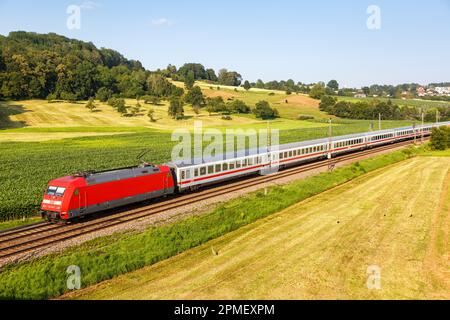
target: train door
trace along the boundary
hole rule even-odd
[[[86,191],[77,189],[78,190],[74,191],[78,193],[79,201],[79,207],[80,215],[82,215],[86,213],[87,207],[87,193]]]

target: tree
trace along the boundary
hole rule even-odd
[[[325,88],[322,84],[318,83],[313,86],[309,94],[310,97],[314,99],[321,99],[324,94],[325,96]]]
[[[430,146],[434,150],[444,150],[448,148],[450,148],[450,128],[448,127],[442,127],[438,128],[434,128],[432,129]]]
[[[184,100],[187,103],[193,104],[191,105],[195,107],[200,107],[204,105],[205,103],[205,99],[202,92],[200,87],[198,86],[194,86],[186,95]]]
[[[255,106],[255,110],[254,108],[253,112],[257,118],[266,119],[271,119],[279,117],[279,114],[277,109],[273,108],[271,108],[269,103],[268,102],[263,100],[264,101],[259,101]]]
[[[161,100],[158,96],[150,95],[146,95],[142,97],[141,97],[144,101],[144,103],[148,104],[159,105]]]
[[[180,67],[177,74],[183,79],[186,79],[189,73],[192,73],[194,80],[202,80],[207,79],[207,73],[203,65],[196,63],[187,63]]]
[[[104,102],[106,102],[112,97],[113,93],[109,88],[103,87],[97,91],[96,97],[99,101]]]
[[[173,97],[170,99],[170,103],[168,111],[169,116],[177,120],[182,119],[184,115],[184,110],[182,102],[180,98],[178,97]]]
[[[256,83],[256,87],[260,89],[264,89],[265,87],[265,86],[264,82],[260,79],[258,79]]]
[[[246,114],[250,112],[251,111],[249,106],[246,105],[244,101],[237,99],[238,100],[234,100],[230,103],[229,104],[229,109],[234,113],[239,113]]]
[[[187,89],[189,89],[189,90],[193,88],[195,82],[195,78],[194,73],[191,69],[185,77],[185,79],[184,83]]]
[[[123,116],[127,114],[127,109],[125,105],[125,104],[120,103],[117,107],[117,111]]]
[[[218,76],[218,80],[219,84],[231,86],[238,86],[240,85],[242,80],[242,76],[238,73],[233,71],[229,71],[226,69],[221,69],[219,72]]]
[[[335,80],[330,80],[327,85],[327,89],[328,88],[334,91],[338,91],[339,89],[339,85],[337,81]]]
[[[155,110],[151,108],[150,110],[149,108],[147,115],[149,118],[151,122],[156,122],[156,120],[154,116],[155,114]]]
[[[214,70],[212,69],[207,69],[206,72],[206,80],[210,81],[211,82],[217,82],[218,80],[218,78]]]
[[[217,96],[219,97],[207,98],[206,106],[207,105],[206,109],[210,115],[215,112],[226,112],[228,109],[222,97],[221,96]]]
[[[362,87],[362,92],[363,90],[364,94],[368,96],[370,93],[370,88],[368,87]]]
[[[331,111],[331,108],[336,104],[337,100],[336,98],[332,97],[333,96],[324,95],[323,97],[322,95],[321,101],[319,105],[319,109],[322,111],[327,112]]]
[[[137,116],[141,109],[141,104],[140,106],[139,101],[135,106],[131,107],[130,110],[132,116]]]
[[[160,97],[169,97],[173,95],[179,96],[183,94],[184,90],[182,88],[178,88],[171,83],[165,78],[159,74],[152,74],[148,77],[147,82],[148,92],[150,95],[154,95]]]
[[[244,83],[243,88],[244,86],[244,89],[248,91],[249,89],[250,91],[251,86],[248,80],[247,79]]]
[[[86,109],[89,109],[90,112],[94,112],[94,111],[97,107],[94,102],[94,98],[90,98],[86,105],[85,106]]]

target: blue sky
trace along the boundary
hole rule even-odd
[[[179,66],[186,62],[198,62],[217,70],[224,67],[239,71],[245,79],[253,81],[260,78],[266,81],[292,78],[297,81],[307,82],[326,81],[336,78],[342,86],[359,86],[379,83],[394,84],[408,82],[424,83],[450,81],[450,0],[409,1],[403,0],[340,0],[295,1],[290,0],[264,1],[260,0],[192,1],[173,0],[169,1],[59,0],[22,1],[18,0],[0,0],[0,34],[6,35],[11,31],[22,30],[42,33],[53,32],[70,37],[93,42],[96,46],[115,49],[129,58],[140,60],[148,70],[164,67],[171,63]],[[68,5],[81,5],[81,29],[69,30],[65,24],[69,16],[66,12]],[[369,30],[366,23],[369,16],[366,11],[370,5],[379,6],[381,15],[381,29]]]

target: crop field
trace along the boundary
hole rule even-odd
[[[450,299],[450,276],[448,268],[449,244],[448,239],[450,212],[450,157],[417,157],[364,175],[348,183],[294,205],[282,211],[166,260],[75,293],[67,298],[98,299]],[[379,269],[379,286],[368,287],[368,269]]]
[[[134,128],[139,132],[127,133],[126,128],[120,127],[103,128],[91,127],[79,127],[79,129],[73,128],[29,128],[17,129],[18,133],[33,136],[39,136],[44,133],[51,137],[60,134],[72,133],[71,130],[79,130],[82,134],[96,129],[101,135],[110,130],[115,131],[115,135],[75,138],[58,140],[26,142],[0,142],[0,149],[0,213],[0,221],[10,219],[31,216],[37,213],[43,190],[49,180],[61,176],[73,174],[80,171],[110,169],[123,166],[135,165],[139,164],[137,157],[142,151],[151,150],[145,157],[145,161],[158,164],[170,161],[171,149],[175,144],[171,139],[170,132],[157,131],[146,128]],[[280,131],[280,143],[286,143],[328,137],[328,126],[323,122],[307,122],[310,127]],[[368,131],[369,121],[346,121],[342,120],[333,127],[334,135],[340,135]],[[411,123],[399,121],[390,121],[383,124],[385,128],[400,127]],[[11,133],[10,129],[6,131],[0,135]],[[266,128],[265,124],[260,128]]]
[[[41,200],[42,192],[48,181],[54,178],[82,171],[110,169],[123,166],[135,165],[139,164],[138,154],[146,150],[152,150],[145,156],[144,161],[158,164],[170,161],[172,147],[176,143],[171,141],[171,134],[146,128],[134,128],[139,132],[127,133],[123,127],[100,128],[80,127],[79,129],[71,128],[30,128],[16,129],[23,134],[33,136],[39,136],[43,133],[53,136],[70,133],[70,130],[79,130],[83,133],[95,130],[104,135],[106,129],[115,131],[115,135],[75,138],[58,140],[26,142],[0,142],[0,213],[0,221],[4,220],[31,216],[36,214]],[[311,127],[280,131],[280,143],[286,143],[328,137],[328,126],[323,122],[307,122]],[[333,128],[334,135],[340,135],[368,131],[369,121],[345,121],[336,122]],[[382,124],[387,128],[410,125],[406,122],[393,121]],[[0,133],[0,136],[12,132],[6,129],[6,133]],[[266,129],[266,124],[260,126]]]

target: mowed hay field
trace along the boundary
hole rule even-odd
[[[418,157],[368,174],[339,187],[311,198],[283,211],[160,263],[77,292],[64,298],[101,299],[426,299],[450,299],[450,280],[448,239],[450,212],[450,157]],[[367,289],[367,267],[377,265],[381,271],[381,289]]]

